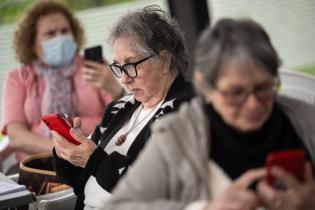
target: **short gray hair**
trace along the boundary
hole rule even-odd
[[[120,37],[127,37],[133,39],[133,43],[136,47],[136,50],[140,53],[154,53],[158,55],[161,51],[166,50],[170,52],[172,57],[171,56],[170,70],[187,77],[188,66],[189,65],[186,47],[183,34],[179,27],[178,22],[168,16],[169,15],[158,6],[153,5],[131,12],[121,17],[111,30],[109,37],[110,44],[112,45],[115,40]]]
[[[210,87],[214,86],[220,74],[223,69],[223,65],[234,58],[240,59],[244,58],[248,61],[258,66],[263,67],[262,69],[276,78],[278,77],[278,69],[281,63],[276,51],[272,45],[269,37],[265,30],[257,23],[251,20],[244,19],[236,20],[225,18],[216,23],[213,28],[207,27],[200,37],[195,51],[194,60],[194,70],[200,71],[204,76]]]

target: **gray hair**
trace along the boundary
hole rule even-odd
[[[131,12],[121,17],[111,30],[109,37],[110,44],[112,45],[115,40],[120,37],[127,37],[133,40],[133,44],[138,52],[143,54],[154,53],[158,55],[161,51],[166,50],[171,53],[171,59],[170,68],[174,73],[186,76],[188,69],[188,59],[186,47],[183,34],[178,25],[177,21],[169,17],[169,15],[158,6],[151,6],[153,5]]]
[[[269,37],[265,30],[257,23],[251,20],[235,20],[226,18],[217,22],[213,28],[207,27],[200,37],[195,51],[194,60],[194,70],[200,71],[204,75],[205,79],[211,87],[215,86],[217,79],[224,69],[223,65],[227,63],[232,59],[245,60],[245,63],[251,64],[250,63],[263,68],[259,68],[277,78],[278,76],[278,69],[281,63],[276,51],[272,45]]]

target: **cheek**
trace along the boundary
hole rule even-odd
[[[251,115],[247,115],[249,114],[247,113],[240,112],[238,116],[236,116],[235,125],[234,127],[241,129],[239,130],[247,131],[256,130],[261,128],[268,119],[272,111],[273,103],[274,102],[268,102],[264,104],[263,103],[255,113],[251,113]]]
[[[33,49],[34,53],[38,56],[36,57],[42,58],[44,53],[43,50],[42,46],[40,42],[36,42],[34,48]]]
[[[137,88],[142,89],[148,93],[153,91],[157,89],[158,87],[158,80],[159,82],[162,78],[158,77],[161,75],[157,74],[154,74],[153,69],[146,69],[146,71],[140,72],[139,72],[138,76],[135,80],[135,86],[136,84]]]
[[[238,109],[234,107],[227,106],[222,105],[221,108],[221,116],[224,121],[224,122],[233,127],[237,124],[240,118],[240,113]]]
[[[219,114],[226,124],[232,125],[236,122],[239,117],[240,113],[239,114],[239,109],[233,106],[230,106],[225,103],[220,97],[216,97],[212,98],[212,104],[217,113]]]

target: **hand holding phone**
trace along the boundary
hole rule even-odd
[[[302,182],[304,181],[305,159],[305,152],[301,149],[292,149],[294,150],[290,150],[274,152],[268,155],[266,159],[267,177],[267,182],[271,185],[276,187],[277,188],[281,188],[285,187],[281,181],[282,180],[277,180],[271,173],[271,169],[273,166],[277,166],[282,168],[292,174],[297,179]]]
[[[102,47],[99,44],[98,46],[90,47],[91,48],[86,48],[84,51],[84,58],[87,60],[94,61],[99,63],[103,63]]]
[[[59,114],[47,114],[49,115],[44,115],[41,117],[42,121],[46,124],[51,131],[55,131],[57,132],[70,142],[77,145],[82,144],[76,140],[71,136],[70,131],[72,124],[71,122],[67,121],[66,117],[63,116]]]

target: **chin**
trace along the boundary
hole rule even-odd
[[[143,102],[143,98],[142,95],[134,93],[134,98],[138,101]]]
[[[258,130],[263,127],[264,122],[259,121],[259,122],[244,123],[243,125],[239,127],[239,130],[243,132],[250,132]]]

